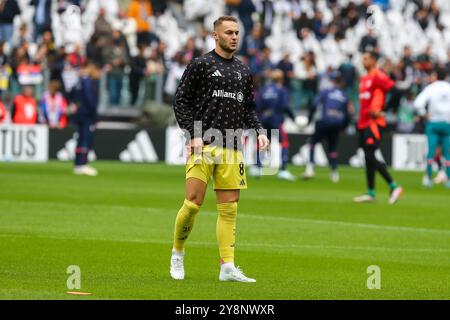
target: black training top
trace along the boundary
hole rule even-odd
[[[209,129],[217,129],[223,134],[223,146],[226,146],[226,129],[236,130],[245,128],[258,130],[263,128],[256,114],[253,91],[253,82],[249,67],[235,57],[228,59],[222,58],[214,50],[191,61],[185,70],[175,96],[174,107],[176,118],[181,129],[187,130],[192,138],[202,136],[206,144],[214,141],[202,135]],[[194,125],[196,121],[201,121],[201,133],[196,125],[194,134]]]

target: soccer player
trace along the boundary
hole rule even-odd
[[[332,88],[322,90],[315,98],[310,111],[309,122],[315,120],[315,130],[310,142],[310,160],[306,167],[303,178],[308,179],[314,177],[314,155],[315,145],[326,138],[328,143],[328,150],[331,173],[329,178],[336,183],[339,181],[339,175],[337,169],[338,153],[337,148],[340,131],[344,129],[349,122],[351,116],[349,99],[343,89],[343,80],[340,72],[334,72],[331,76],[333,85]]]
[[[428,121],[425,130],[428,143],[428,147],[426,173],[426,178],[423,184],[427,187],[431,187],[433,183],[432,178],[432,165],[434,161],[435,153],[438,145],[442,145],[442,155],[444,159],[447,177],[450,177],[450,85],[446,80],[447,75],[445,69],[441,68],[437,68],[432,75],[432,83],[427,86],[417,97],[414,103],[414,106],[418,112],[419,116],[426,117]],[[446,186],[450,189],[450,184],[447,179]]]
[[[249,68],[234,56],[239,40],[239,27],[237,18],[229,16],[222,16],[215,21],[213,34],[216,44],[215,49],[208,53],[191,61],[183,75],[175,96],[174,109],[178,124],[191,138],[190,142],[191,152],[186,168],[186,194],[184,202],[176,217],[170,270],[171,278],[179,280],[184,279],[184,254],[185,242],[193,228],[195,217],[203,202],[208,182],[212,176],[216,194],[218,215],[216,231],[221,263],[219,281],[255,282],[256,280],[245,276],[241,270],[234,265],[234,253],[237,211],[240,190],[247,188],[242,151],[236,149],[238,138],[234,137],[228,138],[226,134],[227,129],[236,130],[244,128],[259,130],[258,140],[260,149],[267,149],[269,142],[268,137],[261,132],[262,126],[257,117],[254,104],[253,91],[253,83]],[[214,139],[206,134],[210,129],[219,131],[225,139]],[[234,145],[230,148],[223,148],[230,145],[230,139]],[[208,161],[212,157],[219,160]]]
[[[288,91],[284,86],[284,72],[278,68],[270,72],[272,82],[262,87],[260,92],[259,97],[256,101],[257,112],[264,128],[268,130],[280,130],[279,140],[281,147],[281,161],[280,170],[278,173],[278,178],[284,180],[291,181],[295,181],[296,177],[290,172],[287,169],[289,146],[288,137],[283,127],[286,113],[295,123],[295,117],[289,106],[289,95]],[[254,176],[259,176],[261,164],[259,157],[258,158],[258,168],[251,168],[254,172]]]
[[[75,116],[75,120],[78,127],[78,138],[75,155],[75,165],[73,173],[79,175],[96,176],[98,173],[96,169],[88,165],[88,155],[93,145],[93,141],[97,118],[97,110],[99,98],[99,86],[100,70],[92,63],[87,63],[85,67],[80,70],[80,79],[76,89],[75,88],[78,102],[78,107]]]
[[[373,51],[366,51],[363,55],[363,65],[368,74],[361,77],[359,89],[360,107],[359,117],[357,125],[360,138],[360,145],[363,149],[365,156],[365,166],[368,189],[367,193],[356,197],[352,201],[359,203],[374,202],[376,197],[375,190],[375,173],[378,171],[389,185],[390,191],[389,204],[395,204],[403,192],[403,188],[397,185],[389,173],[386,164],[376,158],[375,153],[379,147],[381,142],[381,129],[386,126],[385,116],[383,109],[385,103],[386,93],[393,88],[395,83],[383,72],[377,68],[378,54]]]

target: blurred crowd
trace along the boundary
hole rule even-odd
[[[280,69],[284,76],[284,85],[290,94],[290,105],[296,114],[306,112],[318,92],[332,85],[331,76],[338,70],[342,76],[344,89],[358,110],[358,80],[361,73],[361,53],[369,49],[378,51],[381,56],[380,65],[396,82],[396,89],[390,95],[387,105],[400,132],[410,132],[415,129],[412,102],[419,91],[428,83],[431,72],[439,65],[450,70],[450,1],[434,0],[207,0],[0,0],[0,121],[18,122],[14,119],[15,105],[25,100],[16,98],[25,96],[35,100],[35,114],[30,121],[46,123],[54,127],[63,127],[68,123],[63,118],[70,114],[73,97],[72,93],[78,82],[78,70],[88,61],[95,63],[102,71],[102,102],[108,107],[139,107],[159,97],[163,103],[170,105],[185,67],[192,59],[213,49],[215,44],[211,34],[213,21],[222,14],[230,14],[239,17],[242,33],[238,56],[249,65],[254,76],[256,90],[268,81],[273,70]],[[373,10],[372,4],[378,5],[379,10]]]

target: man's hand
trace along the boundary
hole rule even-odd
[[[198,137],[196,138],[191,139],[190,144],[190,146],[191,154],[195,155],[194,156],[194,163],[196,164],[200,164],[202,161],[203,142],[203,139]]]
[[[190,145],[191,151],[192,153],[192,151],[196,154],[200,154],[202,153],[203,143],[203,139],[198,137],[196,138],[191,139]]]
[[[260,150],[262,151],[266,151],[268,149],[270,142],[267,136],[262,134],[258,136],[258,145]]]
[[[386,114],[382,111],[376,112],[378,111],[370,111],[370,116],[375,119],[379,118],[380,117],[384,117],[385,115]]]

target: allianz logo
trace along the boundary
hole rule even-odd
[[[244,98],[244,96],[242,92],[235,93],[231,92],[227,92],[223,90],[213,90],[213,94],[212,97],[228,98],[236,100],[239,102],[243,102]]]

